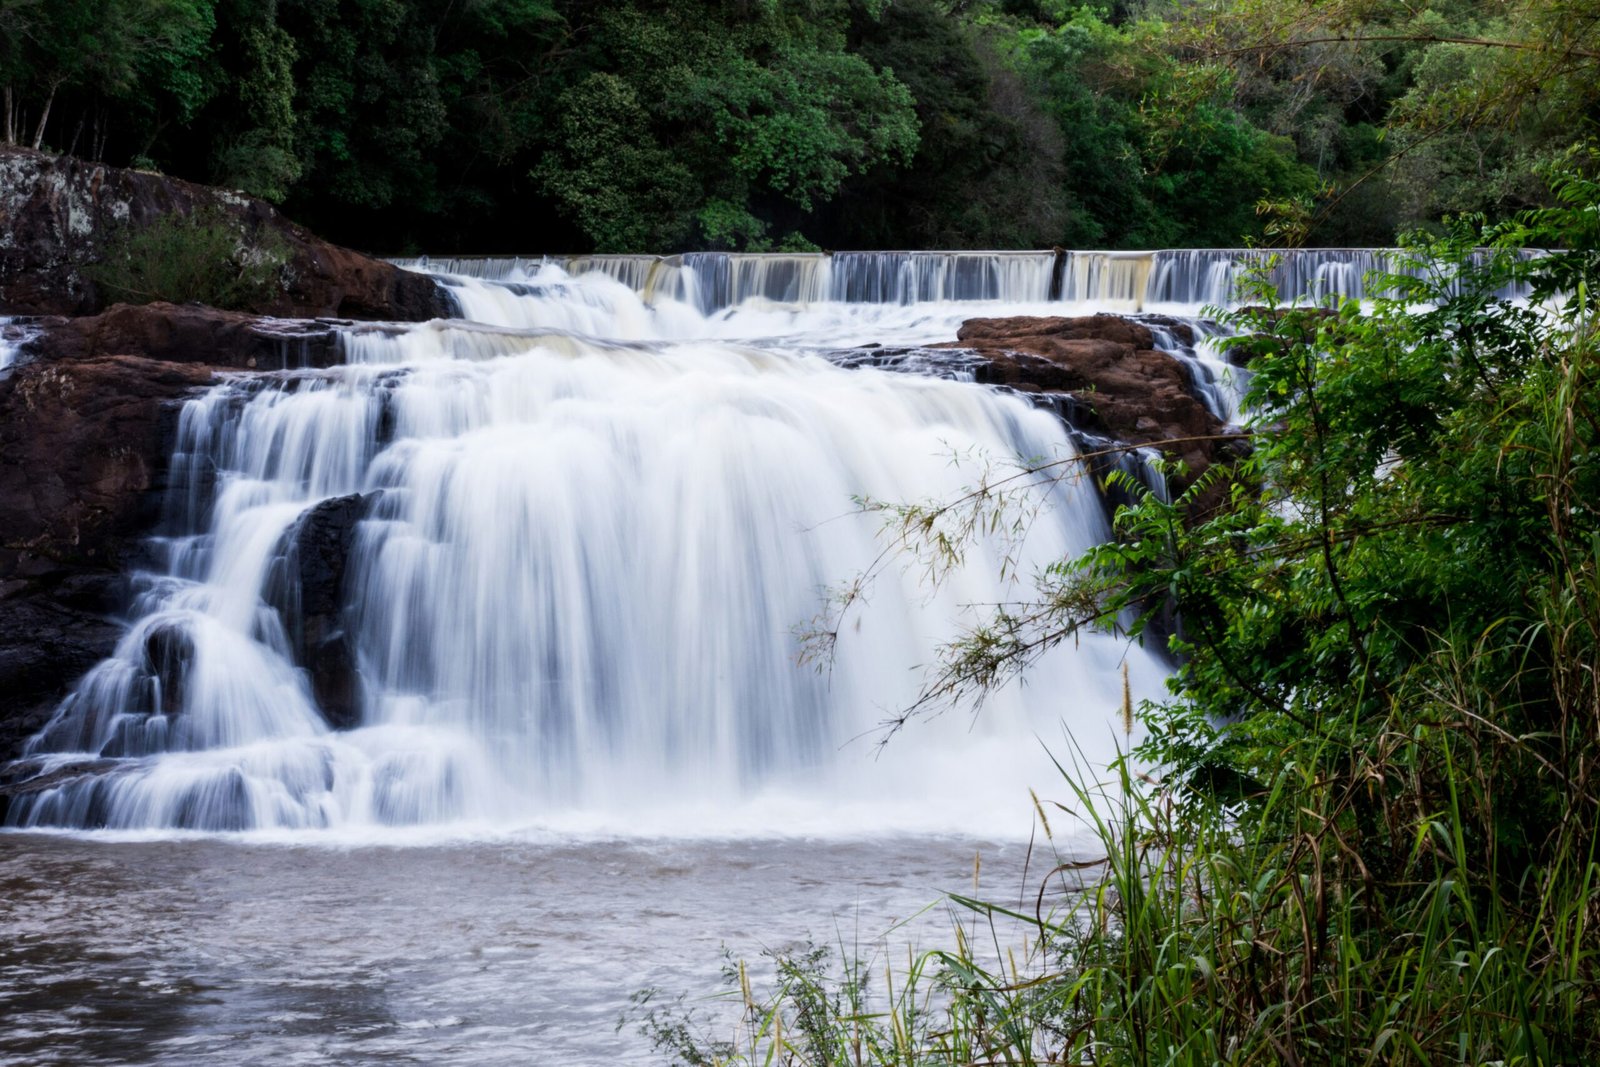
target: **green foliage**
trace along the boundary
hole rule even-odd
[[[245,29],[238,35],[245,65],[237,84],[237,96],[244,120],[238,133],[219,147],[215,163],[221,183],[275,202],[281,202],[304,170],[294,150],[294,94],[293,65],[298,54],[293,39],[277,25],[265,24]]]
[[[1400,227],[1436,227],[1444,214],[1476,210],[1499,218],[1546,201],[1537,174],[1600,117],[1600,23],[1591,0],[1521,0],[1512,8],[1482,0],[1430,0],[1414,6],[1336,0],[1306,7],[1247,0],[1143,0],[1097,5],[1029,0],[806,0],[800,3],[688,0],[0,0],[0,138],[122,163],[144,157],[165,173],[232,186],[272,200],[329,237],[373,248],[672,250],[685,247],[764,248],[787,242],[836,247],[1149,247],[1291,242],[1389,244]]]
[[[600,252],[628,252],[651,248],[673,248],[689,237],[689,215],[694,203],[694,175],[651,135],[649,116],[634,87],[617,75],[594,73],[560,98],[560,148],[546,156],[535,175],[561,206],[573,215]]]
[[[1230,107],[1231,78],[1223,68],[1180,61],[1159,49],[1165,29],[1150,22],[1115,28],[1091,7],[1079,7],[1055,29],[1018,30],[1011,45],[1019,69],[1032,81],[1060,125],[1068,167],[1066,182],[1075,207],[1066,243],[1075,247],[1235,246],[1261,234],[1253,213],[1256,201],[1307,194],[1316,186],[1314,174],[1295,159],[1292,143],[1265,135]]]
[[[1580,1064],[1600,1059],[1597,909],[1600,899],[1600,508],[1600,323],[1590,298],[1600,274],[1600,187],[1573,162],[1552,182],[1555,205],[1486,231],[1462,222],[1442,239],[1420,241],[1372,307],[1277,307],[1260,287],[1232,345],[1250,358],[1253,452],[1231,465],[1215,465],[1170,501],[1123,478],[1137,502],[1117,512],[1116,540],[1047,574],[1033,603],[1012,602],[951,647],[921,706],[981,696],[1047,649],[1094,625],[1150,639],[1175,611],[1173,698],[1138,710],[1147,732],[1138,763],[1120,759],[1107,786],[1080,762],[1062,770],[1097,852],[1077,837],[1027,915],[955,897],[982,918],[1008,917],[1031,928],[1021,956],[979,964],[959,931],[956,951],[911,959],[901,984],[921,997],[866,996],[857,968],[780,983],[747,1004],[739,1039],[721,1045],[718,1062],[812,1064],[1001,1063],[1209,1064]],[[938,576],[974,534],[1001,529],[1031,480],[1062,477],[1054,466],[993,479],[948,506],[883,507],[907,546]],[[826,1017],[821,1047],[777,1025],[806,1011]],[[1507,283],[1525,285],[1531,304],[1501,298]]]
[[[540,184],[602,251],[670,250],[688,242],[708,242],[714,247],[763,247],[767,230],[836,196],[845,180],[877,164],[907,160],[917,144],[916,118],[909,93],[893,76],[844,51],[842,37],[829,29],[828,4],[804,20],[785,7],[736,11],[710,2],[701,9],[679,4],[669,12],[649,12],[627,3],[598,16],[590,62],[600,69],[563,93],[557,102],[557,141],[533,172]]]
[[[177,303],[196,302],[223,309],[258,310],[273,303],[282,290],[282,272],[289,259],[287,245],[268,230],[248,235],[222,211],[200,209],[189,215],[170,213],[141,225],[128,223],[106,239],[99,258],[83,271],[108,300],[140,304],[158,301]]]

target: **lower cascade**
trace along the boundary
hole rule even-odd
[[[825,608],[824,592],[868,568],[884,550],[879,518],[853,501],[921,502],[956,498],[990,467],[1072,456],[1073,445],[1057,415],[950,371],[892,373],[840,358],[838,311],[752,310],[762,331],[787,314],[777,340],[736,340],[758,327],[696,319],[691,309],[647,309],[625,286],[599,275],[573,281],[547,267],[543,285],[504,287],[492,299],[525,305],[508,327],[452,321],[345,335],[346,367],[225,379],[183,407],[163,528],[151,545],[160,564],[136,575],[128,628],[116,651],[83,679],[24,754],[43,785],[13,798],[7,821],[21,827],[221,831],[474,824],[517,827],[574,817],[623,826],[654,816],[674,830],[712,830],[737,801],[754,818],[787,824],[814,810],[849,824],[856,800],[888,820],[899,797],[911,822],[981,821],[993,796],[1017,810],[1016,754],[1067,728],[1090,756],[1109,757],[1126,663],[1138,692],[1155,692],[1164,669],[1151,654],[1106,635],[1053,651],[1022,685],[1001,690],[976,717],[953,713],[906,729],[880,752],[875,742],[884,718],[915,699],[922,674],[965,616],[1021,595],[1017,581],[1108,536],[1104,508],[1091,481],[1070,476],[1041,492],[1025,541],[980,540],[932,594],[916,561],[882,570],[830,664],[798,664],[798,630]],[[603,320],[632,322],[626,341],[581,328]],[[491,283],[455,279],[481,306]],[[952,335],[937,314],[927,336]],[[830,340],[807,345],[808,322]]]

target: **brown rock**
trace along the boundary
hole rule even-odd
[[[213,368],[118,355],[20,366],[0,383],[0,580],[49,578],[81,567],[115,567],[125,539],[148,530],[157,513],[176,412],[174,401],[212,380]]]
[[[1015,388],[1071,395],[1083,427],[1126,443],[1155,446],[1186,463],[1192,475],[1197,475],[1213,462],[1218,442],[1228,431],[1192,392],[1188,373],[1174,357],[1153,349],[1153,337],[1146,326],[1114,314],[1077,317],[1021,317],[968,320],[958,332],[959,342],[941,347],[971,348],[989,361],[978,373],[979,380],[1009,385]]]
[[[72,318],[48,317],[29,323],[30,338],[22,345],[22,360],[53,361],[94,359],[112,355],[136,355],[152,360],[205,365],[242,370],[269,370],[332,366],[344,362],[338,339],[339,328],[352,325],[348,320],[273,319],[190,304],[153,303],[144,305],[118,304],[99,314]]]
[[[0,314],[75,315],[99,311],[104,301],[82,272],[83,265],[96,259],[107,235],[120,225],[140,226],[171,213],[186,215],[200,209],[220,210],[251,237],[271,233],[287,246],[289,257],[280,294],[251,311],[293,318],[327,316],[374,320],[421,321],[450,314],[450,303],[432,279],[325,241],[283,218],[271,205],[244,195],[145,172],[108,167],[65,156],[57,157],[14,146],[0,146]]]
[[[1063,340],[1103,340],[1150,350],[1154,343],[1152,332],[1142,324],[1115,314],[1097,314],[1092,316],[1066,317],[1018,316],[967,320],[957,332],[958,339],[977,347],[1011,343],[1019,339],[1036,337]]]

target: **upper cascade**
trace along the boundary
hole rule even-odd
[[[665,256],[629,255],[471,257],[395,260],[402,267],[436,274],[509,284],[526,283],[550,265],[574,276],[597,272],[622,283],[650,303],[666,300],[686,304],[707,315],[755,301],[785,304],[913,304],[990,301],[1018,304],[1060,303],[1090,307],[1099,311],[1193,313],[1206,306],[1228,307],[1240,305],[1239,287],[1249,267],[1276,256],[1269,276],[1278,301],[1326,304],[1337,299],[1367,299],[1370,275],[1417,273],[1401,250],[1376,248],[1266,250],[1250,249],[1174,249],[1147,251],[853,251],[805,253],[696,252]],[[1525,298],[1522,291],[1505,291],[1502,297]]]

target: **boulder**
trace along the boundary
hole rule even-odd
[[[0,146],[0,315],[79,315],[101,310],[104,300],[82,269],[98,258],[107,236],[119,227],[146,225],[165,216],[214,210],[237,225],[247,241],[273,239],[289,256],[276,294],[248,310],[268,315],[302,318],[325,316],[369,320],[420,321],[450,315],[450,300],[431,278],[322,240],[282,217],[271,205],[238,193],[216,189],[149,172],[115,168],[66,156],[58,157],[15,146]]]
[[[1147,326],[1119,315],[1101,315],[1074,317],[1020,317],[967,320],[958,332],[959,341],[939,347],[971,349],[986,361],[976,372],[979,381],[1006,385],[1021,391],[1065,394],[1071,397],[1070,418],[1082,429],[1123,443],[1154,446],[1186,464],[1194,477],[1215,461],[1218,445],[1230,437],[1227,427],[1195,396],[1188,371],[1177,359],[1153,348],[1154,338]]]
[[[346,626],[346,579],[357,526],[368,513],[377,493],[347,495],[322,501],[306,511],[287,535],[282,557],[287,568],[278,589],[271,594],[297,663],[307,671],[318,706],[331,726],[343,730],[360,724],[360,692],[354,645]]]

